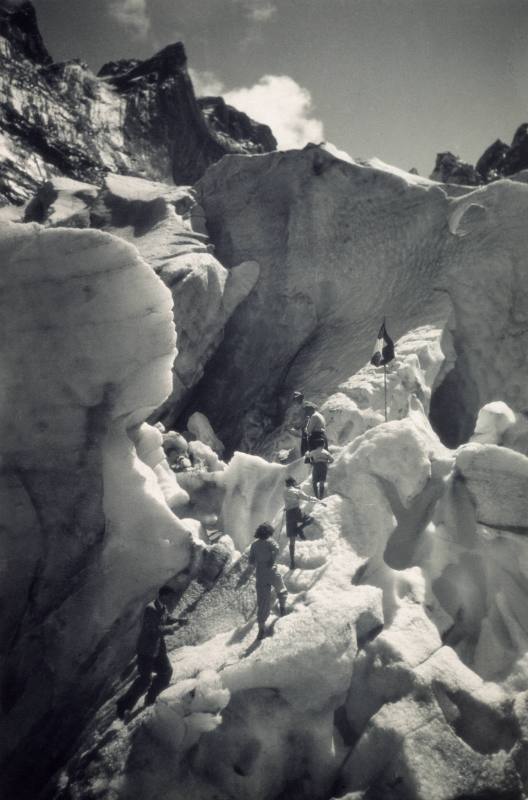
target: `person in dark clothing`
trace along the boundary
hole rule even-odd
[[[136,647],[138,677],[123,696],[117,701],[117,714],[120,719],[125,719],[141,696],[146,692],[145,702],[146,706],[153,704],[159,694],[169,685],[172,674],[172,668],[167,653],[164,635],[173,633],[179,625],[186,624],[188,620],[170,617],[167,604],[175,593],[168,587],[162,587],[159,591],[157,599],[145,608],[141,627]]]
[[[280,615],[283,616],[286,612],[286,605],[287,591],[275,563],[280,547],[273,541],[274,527],[268,523],[263,523],[256,528],[255,537],[256,541],[251,544],[248,561],[250,566],[255,568],[256,576],[257,610],[258,634],[257,638],[261,639],[266,636],[266,629],[265,624],[271,609],[271,588],[275,589],[279,603]]]

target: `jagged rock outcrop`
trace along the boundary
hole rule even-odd
[[[498,139],[486,149],[477,162],[475,167],[466,162],[462,162],[458,157],[449,152],[438,153],[431,179],[450,184],[472,186],[490,182],[500,178],[514,176],[528,168],[528,123],[522,123],[515,132],[511,145],[507,144]]]
[[[462,161],[455,155],[448,151],[437,155],[434,169],[430,176],[431,179],[439,182],[457,184],[468,186],[474,186],[480,184],[482,181],[480,173],[471,164]]]
[[[503,170],[501,174],[505,175],[512,175],[525,169],[528,168],[528,123],[524,123],[519,126],[514,135],[509,151],[505,157]]]
[[[48,65],[52,63],[52,59],[45,46],[38,27],[35,10],[30,2],[11,2],[4,0],[0,5],[0,36],[9,40],[13,49],[13,55],[17,54],[32,61],[37,64]]]
[[[487,148],[477,162],[475,169],[482,178],[484,182],[488,182],[504,174],[505,165],[507,154],[509,153],[510,147],[498,138],[494,143]]]
[[[193,542],[184,525],[169,510],[152,470],[139,460],[129,435],[171,391],[171,367],[175,351],[170,294],[133,247],[110,235],[96,231],[46,230],[36,225],[3,224],[0,238],[3,335],[0,356],[3,386],[0,419],[2,447],[2,533],[1,640],[2,644],[0,746],[0,783],[4,797],[35,798],[67,756],[99,700],[130,658],[138,607],[161,583],[189,565]]]
[[[43,44],[36,25],[34,9],[29,2],[18,7],[4,0],[0,4],[0,92],[4,99],[0,108],[0,140],[2,160],[0,168],[0,201],[23,204],[41,183],[55,176],[63,176],[90,183],[99,183],[107,171],[184,184],[196,181],[209,165],[227,153],[238,152],[258,153],[273,149],[276,143],[268,127],[251,121],[233,109],[217,118],[216,112],[202,113],[186,70],[186,56],[182,43],[172,44],[146,61],[123,61],[105,65],[98,78],[82,62],[53,63]]]

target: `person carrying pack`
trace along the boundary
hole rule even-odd
[[[311,450],[315,448],[316,441],[321,440],[324,442],[324,447],[328,448],[328,441],[326,431],[326,422],[322,413],[316,408],[309,418],[306,425],[306,434],[308,445],[307,450]]]

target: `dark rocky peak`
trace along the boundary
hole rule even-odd
[[[98,78],[111,78],[125,75],[140,64],[143,63],[138,59],[119,59],[121,60],[106,62],[101,68],[97,74]]]
[[[528,168],[528,123],[522,123],[515,132],[511,146],[499,139],[495,140],[484,152],[478,160],[475,168],[470,164],[463,162],[456,156],[449,152],[438,153],[431,179],[450,184],[461,184],[469,186],[483,184],[505,177],[513,176]]]
[[[503,172],[507,155],[511,147],[499,139],[496,139],[484,152],[477,162],[476,166],[476,170],[485,182],[495,179],[500,176]]]
[[[470,186],[478,185],[483,182],[479,175],[471,164],[461,161],[459,157],[448,151],[437,154],[435,166],[433,171],[430,176],[430,179],[441,182]]]
[[[61,177],[100,185],[107,172],[136,176],[165,183],[190,184],[198,180],[209,166],[229,153],[260,153],[275,149],[276,143],[269,129],[228,107],[220,98],[204,113],[197,101],[187,72],[185,48],[181,42],[171,44],[147,60],[122,60],[105,64],[97,78],[82,62],[76,60],[55,64],[45,49],[37,29],[34,8],[28,3],[16,8],[0,0],[0,20],[9,36],[0,40],[0,93],[5,100],[0,106],[0,134],[7,138],[9,155],[0,166],[0,203],[24,204],[44,182]]]
[[[528,123],[522,123],[518,128],[515,133],[512,141],[511,148],[514,149],[521,147],[526,144],[528,133]]]
[[[30,2],[17,3],[12,0],[0,0],[0,36],[7,40],[10,44],[14,55],[29,59],[35,63],[46,65],[52,63],[52,59],[45,46],[38,28],[35,9]]]
[[[514,135],[509,151],[505,157],[504,166],[504,175],[511,175],[524,169],[528,168],[528,123],[523,123],[518,128]]]
[[[276,149],[277,143],[269,126],[255,121],[245,114],[226,104],[222,97],[204,97],[197,100],[199,106],[207,122],[208,126],[218,134],[222,134],[233,137],[239,141],[257,142],[262,145],[262,152],[267,152]]]
[[[141,79],[148,83],[157,83],[162,82],[169,78],[184,76],[188,78],[186,69],[187,59],[183,43],[177,42],[167,46],[150,58],[143,61],[130,61],[110,62],[104,65],[99,73],[99,77],[106,77],[120,89],[125,89]],[[125,69],[128,63],[129,68]]]

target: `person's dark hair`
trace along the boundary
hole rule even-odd
[[[269,523],[263,523],[256,528],[255,534],[255,538],[262,539],[267,539],[273,536],[274,530],[273,526]]]
[[[174,592],[170,587],[166,586],[162,586],[159,590],[158,594],[160,598],[166,597],[167,598],[175,594],[174,593]]]
[[[315,449],[319,447],[325,447],[325,441],[322,439],[317,439],[315,440],[314,440],[312,445],[312,449]]]
[[[292,477],[290,476],[285,479],[285,484],[288,486],[296,485],[296,480]]]

